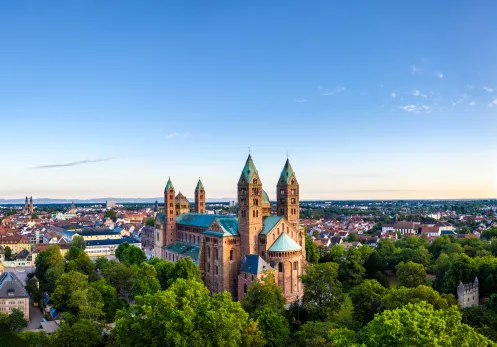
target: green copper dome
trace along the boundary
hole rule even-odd
[[[197,184],[195,191],[196,189],[196,191],[205,190],[203,185],[200,179],[200,177]]]
[[[281,175],[287,184],[288,184],[290,179],[294,174],[293,167],[292,169],[291,165],[288,158],[281,173]]]
[[[265,190],[262,190],[262,202],[263,204],[267,203],[271,203],[270,202],[268,195]]]
[[[254,174],[255,172],[256,174],[257,170],[253,161],[250,154],[249,155],[242,171],[246,181],[249,182],[252,178]]]
[[[302,247],[295,242],[292,238],[285,233],[282,233],[269,249],[269,251],[274,252],[294,251],[298,251],[302,249]]]
[[[174,190],[174,187],[171,181],[170,176],[169,178],[166,185],[165,190],[166,191],[168,191],[172,189]]]

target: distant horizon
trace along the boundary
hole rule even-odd
[[[32,198],[36,207],[37,200],[45,201],[38,204],[71,204],[74,200],[75,204],[87,203],[101,203],[105,204],[106,201],[115,201],[120,204],[133,203],[149,203],[153,204],[156,201],[163,204],[163,198],[154,197],[148,198],[129,198],[110,197],[106,198],[91,198],[87,199],[69,198]],[[300,199],[300,202],[348,202],[346,201],[357,202],[406,201],[468,201],[497,200],[497,198],[432,198],[430,199],[404,198],[398,199]],[[25,197],[21,199],[4,199],[0,198],[0,205],[21,205],[25,202]],[[207,203],[228,203],[232,201],[237,201],[237,198],[207,198]],[[188,201],[193,204],[194,198],[187,197]],[[270,202],[276,202],[276,200],[270,199]]]

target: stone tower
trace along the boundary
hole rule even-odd
[[[32,214],[33,214],[34,210],[34,207],[32,195],[30,198],[29,207],[29,213]]]
[[[206,213],[206,209],[205,200],[206,202],[205,194],[205,190],[200,178],[199,178],[195,191],[195,212],[197,213],[204,214]]]
[[[29,208],[28,198],[26,195],[25,203],[24,207],[26,212],[30,209]]]
[[[176,214],[175,191],[174,187],[169,177],[169,179],[164,190],[164,245],[168,245],[176,240]]]
[[[294,172],[288,159],[287,159],[279,178],[277,185],[277,215],[282,216],[288,220],[288,222],[298,230],[299,228],[299,185]]]
[[[461,308],[464,308],[479,305],[479,282],[476,276],[473,283],[462,284],[462,280],[457,288],[458,299],[460,303]]]
[[[238,218],[241,249],[241,257],[250,254],[258,254],[258,236],[262,229],[262,183],[252,159],[249,154],[238,183]]]

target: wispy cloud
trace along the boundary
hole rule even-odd
[[[471,106],[475,106],[476,104],[477,103],[473,100],[469,102],[468,105]]]
[[[459,99],[452,103],[452,106],[455,106],[464,102],[468,99],[468,95],[467,94],[463,94]]]
[[[444,76],[444,74],[439,72],[435,74],[437,78],[442,79]]]
[[[405,111],[407,112],[418,113],[425,112],[429,112],[430,107],[425,105],[417,105],[411,104],[409,105],[401,106],[400,108]]]
[[[483,87],[483,90],[491,93],[492,91],[493,93],[494,89],[489,87]]]
[[[334,95],[335,94],[345,91],[346,89],[344,86],[340,87],[334,88],[330,90],[326,90],[321,86],[319,86],[317,87],[321,94],[321,95],[326,96]]]
[[[395,92],[392,92],[391,95],[392,98],[396,98],[396,96],[397,96]]]
[[[32,167],[32,169],[42,169],[55,168],[68,167],[86,164],[93,163],[109,161],[114,159],[116,158],[100,158],[102,159],[86,160],[78,161],[74,162],[59,164],[42,165],[40,166]]]
[[[190,134],[188,133],[168,133],[170,134],[166,134],[165,137],[166,140],[169,140],[177,138],[183,138],[190,137]]]
[[[295,99],[294,102],[299,103],[305,103],[309,101],[308,99]]]
[[[473,85],[466,85],[466,89],[467,88],[471,90],[475,88],[475,86]]]
[[[419,73],[420,69],[414,65],[411,65],[410,67],[410,71],[412,75],[417,75],[415,74]]]
[[[427,97],[427,95],[422,93],[422,92],[416,89],[412,92],[412,95],[417,96],[419,96],[425,98]]]
[[[489,107],[492,107],[497,106],[497,98],[495,98],[490,104],[489,102]]]

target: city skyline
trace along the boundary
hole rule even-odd
[[[4,130],[0,142],[4,150],[0,175],[0,199],[22,198],[27,195],[37,198],[160,197],[169,176],[177,189],[190,198],[200,175],[208,198],[236,198],[236,185],[250,147],[265,190],[273,201],[276,195],[276,183],[288,154],[300,182],[301,200],[434,199],[496,198],[497,194],[497,173],[495,129],[497,122],[497,70],[494,63],[497,53],[489,44],[488,38],[497,28],[492,16],[497,5],[489,1],[480,6],[423,1],[412,4],[385,3],[383,7],[366,3],[359,9],[353,4],[301,4],[284,2],[219,5],[167,4],[152,1],[145,6],[129,1],[99,3],[95,1],[53,1],[48,4],[19,2],[0,5],[0,35],[3,53],[0,57],[0,117]]]

